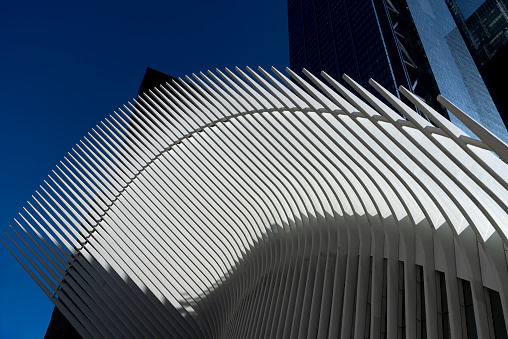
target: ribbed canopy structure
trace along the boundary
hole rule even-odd
[[[262,69],[231,70],[201,73],[152,90],[98,124],[56,168],[16,220],[8,247],[21,264],[84,338],[141,337],[311,338],[396,338],[404,333],[406,338],[439,338],[449,333],[459,339],[474,329],[481,339],[502,331],[508,318],[508,275],[506,250],[508,242],[508,147],[443,97],[437,99],[480,139],[472,139],[403,87],[399,89],[411,107],[371,80],[375,96],[344,75],[354,94],[323,72],[319,79],[304,70],[310,83],[286,69],[293,81],[275,69],[271,74]]]

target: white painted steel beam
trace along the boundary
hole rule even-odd
[[[417,338],[425,331],[432,339],[443,335],[443,326],[449,326],[452,338],[465,336],[464,299],[470,288],[478,338],[493,338],[494,320],[489,290],[499,293],[503,320],[508,321],[508,271],[506,250],[508,246],[508,146],[446,100],[437,99],[474,132],[480,139],[472,139],[403,87],[399,92],[420,109],[428,121],[374,81],[369,82],[380,95],[374,95],[345,75],[344,80],[359,94],[354,94],[324,72],[319,78],[304,70],[309,83],[287,68],[290,79],[277,70],[234,69],[193,75],[143,94],[97,126],[68,154],[33,198],[12,229],[18,240],[5,245],[83,337],[226,337],[291,337],[394,338],[405,332],[406,338]],[[448,325],[442,319],[444,297],[448,305]]]

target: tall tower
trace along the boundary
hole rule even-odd
[[[459,30],[493,98],[506,126],[508,126],[508,99],[505,94],[506,90],[505,80],[508,76],[508,65],[505,60],[508,60],[508,1],[495,0],[479,1],[447,0],[446,2],[451,12]]]
[[[361,84],[367,86],[368,79],[372,78],[398,96],[396,89],[401,85],[416,94],[462,129],[467,130],[464,125],[436,101],[437,93],[447,97],[502,139],[508,142],[508,134],[500,115],[450,12],[444,0],[288,0],[290,66],[295,70],[306,68],[312,73],[318,75],[322,70],[338,80],[344,72]]]

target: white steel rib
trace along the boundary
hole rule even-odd
[[[343,77],[357,95],[323,72],[320,79],[304,70],[310,84],[287,68],[292,80],[273,68],[271,74],[262,69],[242,71],[236,67],[236,73],[229,70],[195,74],[142,95],[101,122],[59,164],[19,216],[7,247],[51,300],[84,338],[201,337],[252,338],[347,338],[416,337],[441,338],[447,330],[453,338],[463,338],[471,329],[464,314],[473,314],[477,338],[492,338],[508,321],[508,146],[441,96],[437,99],[480,138],[472,139],[405,88],[398,89],[414,106],[410,107],[371,79],[375,96],[347,76]],[[488,291],[499,293],[501,321]],[[472,309],[467,310],[467,293],[472,295]],[[428,119],[413,111],[416,106]]]

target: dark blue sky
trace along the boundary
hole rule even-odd
[[[4,234],[27,201],[55,166],[88,131],[114,110],[135,96],[147,66],[174,76],[180,76],[210,69],[239,66],[262,67],[269,69],[272,65],[282,70],[289,65],[286,0],[273,1],[267,0],[237,1],[194,1],[90,2],[85,3],[24,1],[4,2],[0,14],[0,112],[3,129],[0,134],[0,222],[1,238],[6,239]],[[0,244],[0,338],[43,338],[54,306],[10,254],[4,246]]]

